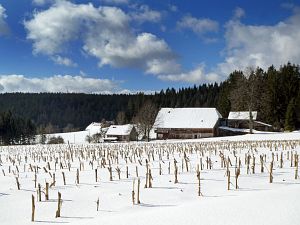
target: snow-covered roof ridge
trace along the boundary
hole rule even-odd
[[[217,122],[219,118],[222,118],[221,114],[217,110],[216,108],[161,108],[156,118],[154,126],[156,128],[213,128]]]
[[[233,112],[230,112],[228,118],[230,120],[249,120],[250,118],[250,116],[249,111],[237,111]],[[253,120],[256,120],[257,118],[257,111],[252,111]]]
[[[133,125],[131,124],[127,124],[123,125],[112,125],[109,127],[107,132],[106,135],[129,135],[131,132],[133,128]]]
[[[95,128],[101,128],[102,126],[102,124],[98,122],[93,122],[87,126],[85,130],[91,130]]]

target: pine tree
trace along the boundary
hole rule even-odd
[[[293,97],[289,103],[287,109],[285,117],[285,125],[284,127],[286,131],[291,131],[295,130],[295,122],[296,118],[294,117],[296,117],[295,112],[295,101]]]

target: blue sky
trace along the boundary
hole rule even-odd
[[[71,1],[63,0],[0,0],[0,92],[74,92],[97,93],[122,93],[140,91],[157,91],[170,87],[181,87],[222,81],[235,69],[243,70],[250,66],[259,66],[265,69],[272,64],[278,67],[288,61],[299,64],[300,58],[300,15],[299,2],[274,0],[264,1],[238,1],[160,0],[143,1],[133,0],[99,0],[89,1],[75,0]]]

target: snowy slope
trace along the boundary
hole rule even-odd
[[[87,136],[92,136],[93,134],[100,133],[98,132],[102,129],[100,128],[96,126],[93,126],[86,130],[82,131],[73,132],[61,133],[47,134],[47,138],[49,139],[51,137],[56,137],[61,136],[64,140],[65,143],[77,144],[81,144],[88,143],[88,142],[86,139]],[[108,128],[103,128],[103,129],[107,129]]]
[[[92,134],[90,135],[94,134],[89,131],[85,130],[85,131],[72,132],[62,133],[48,134],[46,138],[55,137],[61,136],[64,140],[65,143],[80,144],[87,143],[86,139],[85,141],[86,136]]]

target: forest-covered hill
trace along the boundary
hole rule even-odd
[[[48,127],[52,132],[76,130],[85,128],[91,122],[104,120],[114,120],[119,117],[118,123],[123,123],[130,122],[145,102],[149,100],[156,105],[157,109],[161,107],[216,107],[224,118],[228,116],[229,111],[234,110],[258,110],[258,120],[274,125],[277,129],[285,127],[286,123],[290,123],[293,129],[300,126],[300,75],[299,66],[288,63],[277,70],[272,66],[265,71],[259,68],[248,72],[235,71],[229,75],[227,80],[219,84],[204,84],[197,86],[182,88],[178,90],[168,88],[152,95],[145,95],[141,93],[133,95],[104,95],[88,94],[66,93],[6,93],[0,94],[0,112],[5,112],[10,111],[15,115],[22,118],[31,119],[34,124],[38,127]]]

